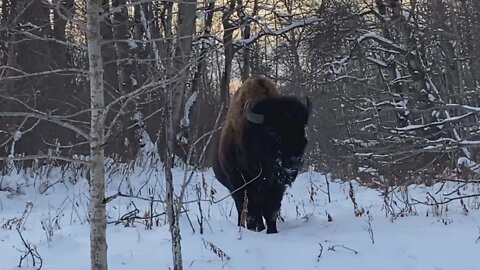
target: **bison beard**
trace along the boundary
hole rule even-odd
[[[267,233],[277,233],[276,221],[279,214],[282,198],[287,185],[291,185],[295,179],[302,164],[303,153],[307,142],[305,131],[310,111],[310,103],[307,98],[306,104],[293,97],[280,96],[273,83],[265,78],[253,78],[245,81],[232,98],[225,122],[219,139],[217,155],[214,161],[213,170],[218,180],[231,192],[235,202],[238,214],[238,225],[244,225],[241,221],[241,214],[243,209],[245,194],[248,200],[246,222],[247,228],[252,230],[261,231],[265,229],[264,218],[267,226]]]

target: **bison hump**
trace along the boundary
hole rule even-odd
[[[255,77],[246,80],[237,91],[235,95],[232,100],[232,103],[237,103],[239,107],[243,108],[248,99],[253,104],[267,97],[271,97],[279,95],[278,91],[274,83],[270,80],[266,78],[262,77]]]
[[[240,87],[235,93],[231,100],[230,106],[227,115],[226,123],[229,123],[234,126],[234,130],[236,131],[240,129],[243,121],[244,107],[248,100],[252,105],[265,98],[279,96],[279,93],[274,83],[270,80],[266,78],[262,77],[254,77],[246,80],[243,83]]]

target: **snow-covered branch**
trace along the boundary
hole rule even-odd
[[[59,160],[74,163],[84,164],[85,165],[89,165],[90,163],[89,161],[72,158],[55,155],[44,155],[38,154],[40,155],[34,155],[16,156],[0,157],[0,160],[5,161],[16,161],[37,160],[42,159],[51,160]]]
[[[410,131],[419,130],[436,126],[437,127],[439,127],[446,124],[458,121],[470,116],[475,115],[472,113],[468,113],[460,116],[452,117],[436,122],[432,122],[427,124],[419,125],[410,125],[405,127],[395,128],[393,130],[406,132]]]
[[[42,114],[31,112],[1,112],[0,110],[0,117],[29,117],[38,119],[50,122],[73,131],[84,138],[85,139],[89,140],[91,138],[90,137],[86,131],[79,127],[62,120],[57,116],[54,115]]]
[[[0,78],[0,81],[16,80],[20,79],[24,79],[34,77],[46,76],[54,74],[80,74],[85,76],[89,75],[87,70],[78,69],[74,68],[66,68],[50,70],[42,71],[43,72],[28,73],[16,68],[9,66],[0,66],[0,70],[11,70],[20,73],[21,75],[4,76]]]
[[[277,30],[266,27],[261,30],[258,34],[254,35],[247,39],[235,40],[234,39],[234,44],[239,46],[243,46],[248,45],[253,43],[259,39],[265,36],[279,36],[287,33],[297,28],[299,28],[311,25],[316,23],[320,20],[316,17],[310,17],[312,18],[307,18],[305,19],[292,21],[292,23],[282,28]]]
[[[393,41],[385,37],[371,31],[367,30],[359,29],[361,30],[357,30],[361,35],[361,36],[357,38],[357,42],[360,43],[370,40],[372,40],[383,46],[387,48],[395,51],[399,53],[406,54],[408,51],[404,48]]]

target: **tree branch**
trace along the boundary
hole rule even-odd
[[[66,122],[59,119],[55,116],[30,112],[0,112],[0,117],[28,117],[35,118],[50,122],[71,130],[75,132],[79,135],[88,140],[90,140],[90,137],[88,133],[84,131],[80,128],[76,126]]]

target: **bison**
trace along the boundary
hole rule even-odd
[[[294,97],[281,96],[272,81],[262,77],[255,77],[245,81],[232,97],[229,109],[218,140],[218,149],[214,158],[213,169],[216,178],[230,191],[235,203],[238,214],[238,223],[239,227],[245,221],[248,229],[252,230],[261,231],[265,229],[263,217],[267,227],[267,233],[277,233],[276,221],[278,217],[285,189],[294,181],[302,164],[304,150],[307,143],[306,128],[311,108],[308,98],[303,102]],[[241,216],[245,207],[246,213],[245,220]]]

